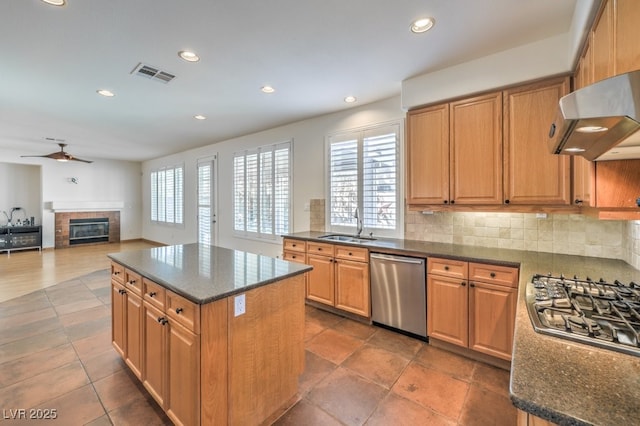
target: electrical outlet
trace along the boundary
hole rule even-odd
[[[245,294],[241,294],[241,295],[235,297],[234,300],[234,316],[239,316],[245,314],[246,310],[246,305]]]
[[[546,219],[547,217],[547,213],[536,213],[536,218],[539,219]]]

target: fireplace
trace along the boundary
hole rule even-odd
[[[55,248],[63,248],[112,242],[120,242],[120,211],[80,211],[78,212],[55,212]]]
[[[102,218],[76,219],[70,219],[69,224],[69,245],[87,244],[101,242],[109,242],[109,220],[107,216]]]

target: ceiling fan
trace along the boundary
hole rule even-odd
[[[86,160],[78,158],[64,151],[64,147],[68,145],[64,143],[57,143],[60,147],[60,151],[44,155],[36,156],[38,155],[23,155],[20,157],[39,157],[50,158],[61,162],[72,161],[70,160],[77,161],[88,163],[92,163],[93,161]]]

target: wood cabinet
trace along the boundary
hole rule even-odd
[[[118,265],[112,265],[111,269],[112,299],[112,343],[117,352],[121,355],[134,374],[140,379],[142,375],[142,337],[141,333],[142,311],[142,300],[136,286],[139,276],[131,271],[125,269]]]
[[[449,156],[450,152],[449,145],[449,104],[442,104],[408,113],[407,128],[408,143],[407,148],[407,204],[448,204],[450,199],[449,186]]]
[[[569,92],[569,77],[518,87],[504,91],[504,182],[505,204],[562,205],[571,204],[570,170],[570,156],[551,155],[548,150],[548,130],[556,115],[560,98]]]
[[[503,192],[502,177],[502,93],[498,92],[450,103],[451,118],[450,125],[451,151],[450,180],[451,204],[501,204]]]
[[[518,409],[517,412],[517,426],[553,426],[556,424],[546,420],[532,414],[526,412],[522,410]]]
[[[175,424],[191,425],[200,423],[200,336],[180,325],[177,321],[170,319],[167,324],[168,328],[167,346],[168,362],[167,388],[168,394],[166,405],[167,414]]]
[[[307,299],[325,304],[352,313],[366,317],[370,317],[370,290],[368,250],[360,247],[328,244],[308,241],[307,246],[307,264],[312,265],[314,269],[308,273],[307,282]]]
[[[615,43],[615,63],[614,70],[615,74],[619,74],[640,69],[640,50],[638,47],[638,41],[640,38],[640,6],[636,0],[614,0],[614,17],[615,33],[614,37]]]
[[[600,14],[594,24],[590,39],[590,44],[592,51],[592,67],[593,83],[615,75],[615,63],[614,22],[614,1],[606,1],[602,9]]]
[[[517,296],[518,268],[467,262],[448,259],[428,258],[427,305],[427,333],[429,337],[441,340],[506,360],[511,360]]]

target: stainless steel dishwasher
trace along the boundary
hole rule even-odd
[[[372,321],[377,324],[393,328],[426,339],[426,276],[425,259],[376,253],[370,253]]]

